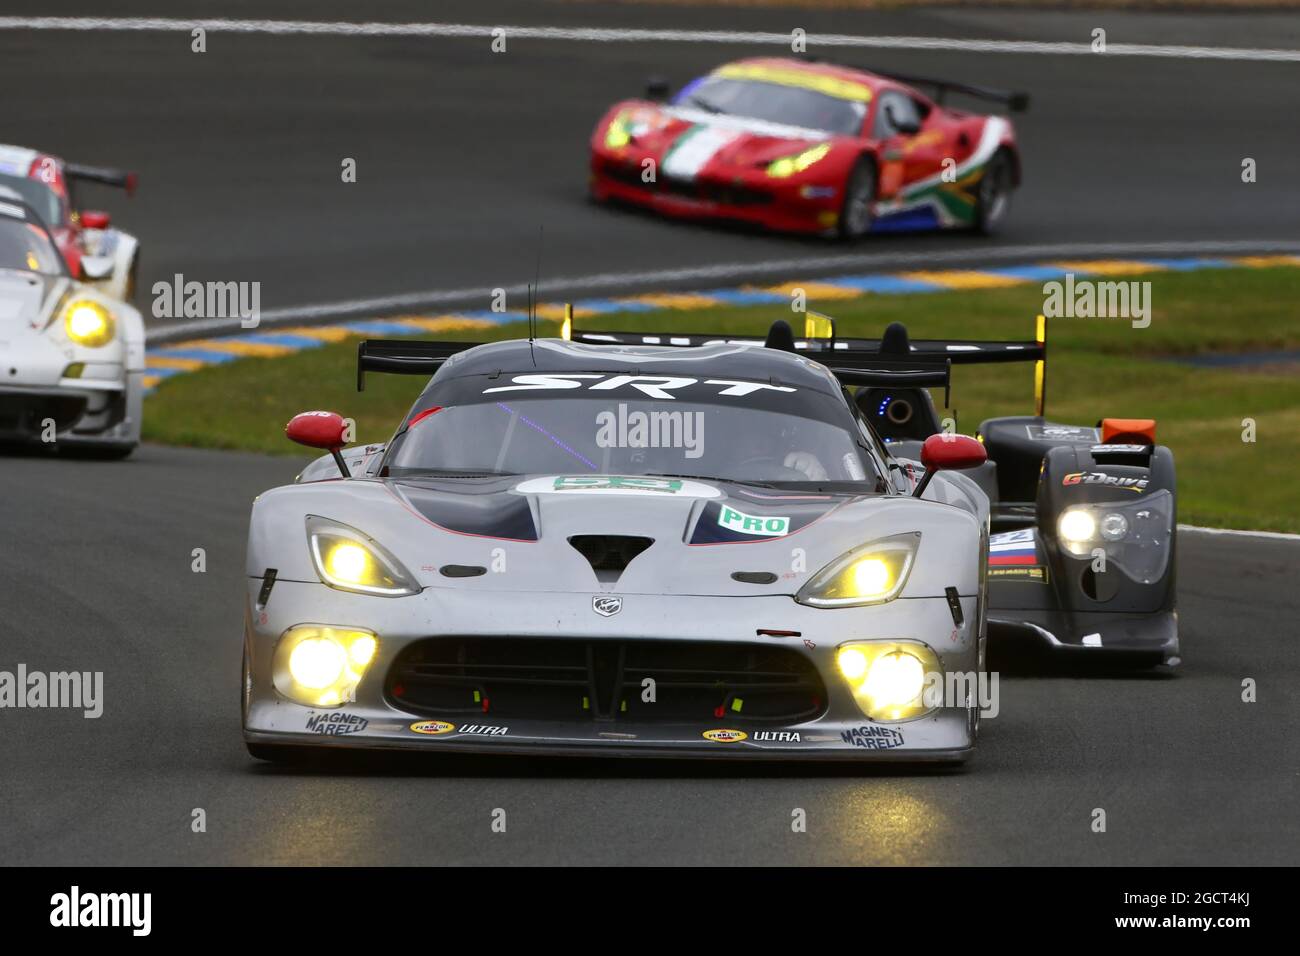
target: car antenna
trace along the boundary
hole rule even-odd
[[[533,344],[536,334],[536,301],[540,288],[540,278],[542,251],[544,232],[544,226],[539,225],[539,231],[536,260],[535,279],[530,289],[529,304],[529,333],[530,355],[535,368],[536,364],[535,354],[533,350]]]

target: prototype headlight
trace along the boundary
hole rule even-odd
[[[1057,525],[1058,538],[1063,549],[1073,557],[1088,558],[1098,549],[1103,550],[1107,558],[1139,583],[1150,584],[1163,576],[1168,560],[1172,538],[1174,507],[1173,496],[1166,488],[1128,502],[1094,503],[1072,506],[1061,513]]]
[[[69,304],[64,311],[64,326],[68,338],[78,345],[89,347],[101,347],[114,340],[115,322],[113,315],[103,306],[96,302],[88,300],[77,300]]]
[[[337,706],[355,699],[355,692],[376,653],[378,644],[376,636],[369,631],[316,625],[301,625],[290,629],[281,638],[276,648],[273,665],[273,683],[279,692],[296,702],[315,707]]]
[[[818,572],[797,594],[796,601],[818,607],[837,607],[884,603],[897,597],[906,583],[920,539],[919,533],[908,533],[887,538],[865,545],[840,557]]]
[[[830,143],[822,143],[791,156],[783,157],[769,163],[766,169],[767,176],[777,178],[787,178],[806,170],[829,154],[831,147]]]
[[[942,668],[935,653],[923,644],[908,642],[862,642],[842,645],[837,652],[837,666],[864,715],[875,721],[897,721],[913,719],[933,711],[941,702],[941,695],[926,692],[931,687],[942,688]]]
[[[309,547],[315,568],[323,583],[342,590],[387,597],[403,596],[420,593],[421,587],[399,561],[375,541],[354,528],[316,516],[309,516],[307,520]]]

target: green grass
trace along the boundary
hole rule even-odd
[[[1160,441],[1174,449],[1179,468],[1180,520],[1194,524],[1300,532],[1294,481],[1300,466],[1300,378],[1293,370],[1202,370],[1166,360],[1171,356],[1205,352],[1300,349],[1300,323],[1294,311],[1300,299],[1300,268],[1207,271],[1115,277],[1151,281],[1152,323],[1141,330],[1120,319],[1059,319],[1050,328],[1048,418],[1089,425],[1102,417],[1156,417]],[[246,359],[163,381],[146,402],[145,439],[183,445],[302,454],[282,436],[285,422],[300,410],[326,408],[356,419],[360,440],[385,439],[424,386],[421,377],[370,375],[365,393],[355,392],[355,340],[274,359]],[[914,338],[1032,338],[1033,316],[1042,308],[1042,289],[1034,284],[1006,289],[809,302],[809,307],[836,316],[839,335],[875,337],[889,320],[904,320]],[[986,417],[1032,411],[1030,366],[958,366],[953,375],[953,404],[960,430],[970,432]],[[581,327],[761,334],[773,319],[791,315],[782,307],[744,307],[630,314],[578,321]],[[525,335],[522,324],[487,330],[445,334],[439,338],[476,341]],[[1256,421],[1257,442],[1242,442],[1244,418]],[[556,335],[555,323],[542,323],[541,335]]]

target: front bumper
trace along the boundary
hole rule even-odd
[[[49,422],[53,422],[57,442],[126,437],[118,434],[128,418],[126,377],[118,366],[105,369],[116,374],[103,378],[60,378],[56,384],[41,386],[10,385],[0,382],[0,440],[41,441]]]
[[[472,752],[805,760],[961,761],[973,751],[976,703],[941,707],[918,719],[876,723],[864,716],[834,662],[838,646],[849,640],[915,640],[930,645],[945,672],[973,673],[979,662],[974,596],[961,599],[965,624],[957,629],[945,599],[902,599],[876,607],[831,610],[808,608],[782,596],[744,597],[626,595],[621,613],[605,619],[592,612],[593,593],[472,593],[431,587],[419,595],[395,599],[356,596],[311,583],[277,581],[264,607],[258,603],[262,579],[248,579],[244,737],[249,743],[323,747]],[[393,700],[389,675],[402,651],[433,636],[486,637],[501,635],[503,640],[572,640],[589,644],[627,642],[747,645],[766,650],[777,644],[812,664],[825,689],[816,715],[793,723],[754,719],[728,708],[663,719],[613,714],[575,719],[542,719],[522,710],[495,714],[489,701],[480,713],[437,712],[400,705]],[[280,636],[294,626],[312,623],[369,629],[378,635],[378,649],[351,702],[332,708],[314,708],[289,700],[273,687],[272,660]],[[798,637],[758,636],[757,628],[800,632]]]
[[[836,230],[843,198],[841,188],[829,183],[792,182],[770,178],[759,173],[725,180],[702,177],[687,181],[661,176],[654,182],[642,182],[640,166],[597,155],[593,157],[590,189],[597,200],[613,199],[651,209],[663,215],[680,218],[725,220],[746,223],[784,232],[831,234]]]

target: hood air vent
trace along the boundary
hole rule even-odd
[[[639,536],[607,535],[577,535],[569,538],[569,543],[585,557],[601,582],[616,582],[628,565],[653,543],[653,539]]]

